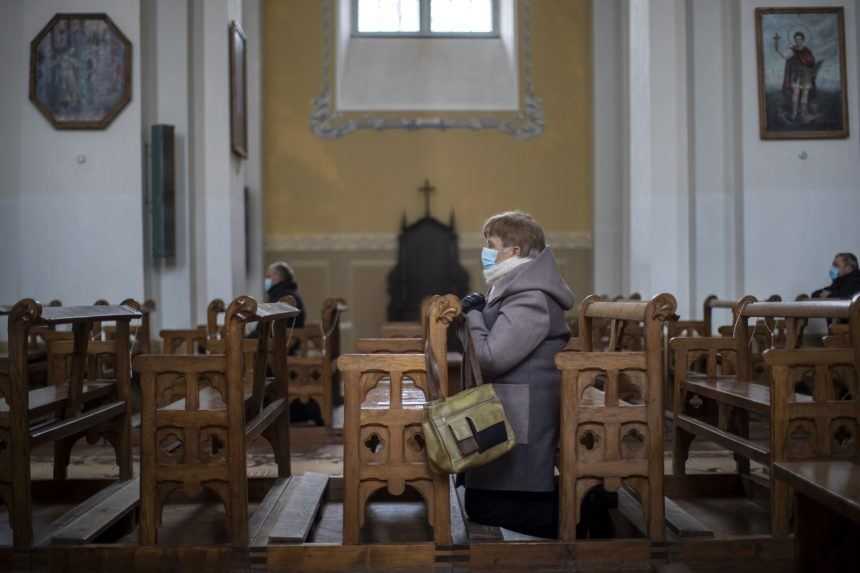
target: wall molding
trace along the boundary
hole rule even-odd
[[[397,233],[338,233],[338,234],[268,235],[265,240],[265,248],[267,252],[355,252],[360,251],[397,252]],[[552,248],[565,250],[580,249],[590,250],[593,246],[592,233],[588,231],[571,231],[567,232],[547,232],[547,242]],[[460,249],[481,249],[484,243],[481,233],[464,233],[459,236]]]

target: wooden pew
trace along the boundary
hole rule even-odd
[[[359,339],[355,344],[355,354],[396,354],[423,353],[425,345],[425,337],[413,338],[373,338]],[[448,352],[447,357],[449,390],[452,394],[458,392],[461,387],[460,375],[463,362],[463,354],[458,352]]]
[[[29,338],[28,355],[29,381],[31,388],[40,387],[47,384],[49,376],[49,363],[47,356],[45,340],[46,334],[53,332],[54,326],[40,326],[31,329]],[[0,355],[0,376],[8,379],[10,367],[9,354],[5,352]],[[9,315],[12,309],[12,305],[0,305],[0,317]],[[52,307],[62,306],[62,301],[55,299],[46,305]]]
[[[755,382],[753,357],[750,348],[753,331],[749,324],[750,319],[784,320],[785,332],[781,350],[793,350],[798,347],[803,326],[809,318],[843,318],[851,320],[852,344],[856,345],[860,339],[856,334],[860,324],[860,295],[852,301],[804,301],[787,303],[755,302],[754,297],[747,297],[739,303],[735,337],[684,337],[673,339],[670,344],[676,362],[673,403],[674,432],[673,471],[674,475],[684,475],[691,442],[697,436],[716,443],[735,452],[739,474],[749,474],[749,459],[769,467],[773,459],[775,445],[774,428],[783,422],[774,417],[784,415],[772,400],[773,379],[769,387]],[[749,416],[751,412],[771,419],[771,438],[766,445],[749,440]],[[680,366],[702,358],[707,362],[705,374],[687,371]],[[815,401],[813,396],[796,393],[793,383],[790,388],[779,389],[791,393],[793,403],[807,403]],[[730,365],[730,374],[723,371],[724,365]]]
[[[734,301],[722,301],[715,295],[709,295],[703,303],[703,312],[701,320],[678,320],[667,322],[666,329],[667,340],[679,336],[712,336],[713,320],[713,308],[722,308],[726,305],[734,305]]]
[[[381,334],[382,338],[394,338],[398,339],[422,337],[423,333],[423,328],[420,323],[404,322],[386,322],[381,327]]]
[[[841,460],[858,461],[860,454],[860,377],[855,352],[850,348],[803,348],[805,349],[771,350],[765,351],[765,359],[772,372],[771,457],[773,463]],[[788,481],[774,480],[771,492],[771,518],[773,535],[786,536],[789,532],[790,502],[790,489]],[[814,374],[814,390],[811,399],[798,400],[793,389],[800,377],[811,370]],[[849,393],[838,393],[837,381],[850,387]],[[804,466],[796,468],[802,474]]]
[[[675,318],[676,301],[671,295],[661,294],[648,301],[605,301],[590,296],[581,305],[579,315],[582,351],[558,353],[555,364],[562,371],[560,484],[560,538],[564,541],[574,542],[582,499],[594,487],[600,485],[611,492],[625,486],[633,490],[641,501],[647,535],[652,541],[661,542],[665,539],[663,480],[662,333],[664,322]],[[631,325],[644,324],[645,347],[638,351],[618,351],[621,331]],[[594,323],[610,322],[611,331],[618,332],[605,352],[594,351]],[[638,389],[638,395],[621,400],[619,390],[622,380]],[[594,387],[603,384],[601,399],[595,399]]]
[[[429,398],[433,375],[443,396],[448,394],[447,343],[447,328],[461,312],[457,296],[434,297],[427,306],[427,336],[422,354],[362,354],[344,355],[338,359],[338,368],[344,374],[345,394],[344,455],[344,492],[343,543],[348,546],[358,544],[369,498],[377,491],[385,489],[392,495],[402,495],[407,485],[418,491],[425,501],[429,521],[434,531],[436,545],[450,546],[452,542],[450,521],[451,505],[448,476],[434,473],[427,463],[421,424],[424,418],[423,406]]]
[[[24,299],[13,307],[9,316],[9,344],[11,365],[8,377],[0,378],[0,442],[0,496],[9,508],[13,526],[15,547],[30,547],[35,540],[32,522],[32,503],[30,469],[30,452],[35,445],[80,437],[93,430],[113,435],[121,481],[132,480],[130,429],[131,410],[129,369],[129,322],[142,316],[137,311],[121,306],[61,307],[44,307],[32,299]],[[59,324],[71,324],[73,329],[73,364],[71,377],[67,383],[34,390],[30,389],[26,356],[30,329],[42,326],[54,326]],[[91,327],[93,323],[108,320],[116,321],[117,333],[114,345],[116,379],[107,393],[101,388],[90,389],[84,382]],[[109,504],[101,513],[103,517],[112,517],[114,508]],[[100,399],[96,403],[93,393]]]
[[[355,344],[355,354],[397,354],[422,353],[424,348],[424,337],[408,338],[395,338],[373,338],[359,339]]]
[[[221,298],[214,298],[207,306],[207,318],[206,331],[208,340],[219,340],[224,338],[226,326],[226,304]]]
[[[332,424],[336,387],[339,391],[339,380],[337,376],[336,362],[340,354],[340,318],[348,309],[345,300],[337,298],[329,298],[324,302],[320,322],[306,324],[304,328],[292,329],[288,342],[291,355],[288,365],[289,391],[289,401],[298,400],[304,404],[312,400],[319,406],[324,426],[331,428]]]
[[[206,350],[206,341],[211,340],[218,340],[223,338],[224,325],[219,322],[218,317],[225,312],[225,302],[221,299],[215,298],[207,306],[207,324],[187,329],[163,329],[159,332],[159,336],[162,340],[161,353],[166,354],[182,354],[187,355],[204,354]]]
[[[233,301],[226,311],[224,353],[205,355],[146,355],[137,357],[135,363],[142,376],[141,488],[140,544],[157,544],[157,530],[164,502],[172,492],[181,489],[190,496],[204,488],[214,492],[225,505],[233,545],[243,547],[266,534],[249,527],[246,446],[258,436],[266,438],[273,447],[280,480],[276,482],[276,491],[263,506],[266,516],[252,519],[254,529],[277,522],[277,515],[272,515],[273,507],[289,487],[290,468],[286,341],[288,323],[300,311],[284,303],[258,304],[253,298],[242,296]],[[252,380],[246,380],[244,363],[251,359],[246,351],[245,325],[252,322],[262,322],[255,354]],[[179,373],[185,392],[184,400],[161,407],[158,398],[160,379],[174,385]],[[273,330],[272,369],[275,379],[266,379],[269,342]],[[178,439],[181,448],[173,447]]]
[[[427,308],[433,299],[433,295],[422,298],[419,314],[421,318],[421,322],[385,322],[381,327],[381,338],[388,338],[405,339],[412,338],[423,338],[425,334],[425,325],[424,321],[427,315]]]
[[[175,355],[190,355],[201,354],[208,339],[208,334],[204,326],[191,329],[164,329],[159,332],[159,336],[162,340],[161,350],[164,354]]]
[[[144,354],[148,354],[152,352],[152,336],[151,325],[152,315],[156,310],[156,303],[152,299],[148,299],[141,304],[131,297],[122,301],[121,305],[128,306],[137,310],[143,315],[138,325],[131,325],[131,343],[133,355]],[[101,327],[106,340],[113,340],[115,333],[115,326],[111,325]]]
[[[811,461],[775,462],[773,468],[776,483],[794,490],[795,536],[795,570],[799,572],[812,571],[819,573],[854,571],[860,570],[860,546],[856,543],[860,536],[860,464],[855,460],[815,460]]]
[[[616,328],[621,323],[612,320],[599,318],[591,321],[591,348],[600,351],[611,349],[641,350],[644,343],[642,325],[631,322],[624,323],[624,328]],[[610,298],[606,296],[594,296],[591,301],[638,302],[642,300],[641,293],[635,292],[626,297],[620,295]],[[576,328],[571,331],[576,332],[578,336],[582,336],[581,329],[581,321],[577,317]],[[580,343],[577,348],[585,348]]]

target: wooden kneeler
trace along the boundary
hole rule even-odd
[[[344,374],[345,396],[344,446],[344,495],[343,544],[350,545],[360,544],[360,530],[364,523],[368,499],[376,492],[383,489],[396,496],[402,494],[407,486],[414,487],[425,500],[429,522],[433,527],[435,544],[443,546],[451,546],[449,476],[432,472],[427,461],[421,424],[425,417],[423,405],[429,395],[428,376],[436,376],[443,396],[448,394],[447,344],[447,328],[460,313],[459,299],[452,295],[435,297],[428,307],[424,354],[371,354],[342,356],[338,361],[338,368]],[[387,386],[387,390],[382,397],[368,399],[368,395]],[[410,386],[421,390],[423,398],[408,390]]]

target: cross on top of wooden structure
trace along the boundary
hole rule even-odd
[[[423,193],[425,198],[425,216],[429,218],[431,213],[430,206],[431,194],[435,192],[436,188],[430,184],[429,179],[425,179],[424,184],[418,188],[419,193]]]

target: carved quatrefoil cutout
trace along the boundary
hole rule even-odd
[[[694,409],[698,409],[702,406],[704,402],[703,402],[702,398],[697,395],[694,395],[688,402],[690,406]]]
[[[315,382],[318,382],[321,378],[322,376],[320,371],[316,369],[313,369],[310,375],[311,379]]]
[[[640,448],[644,445],[645,438],[638,429],[634,428],[625,433],[622,439],[622,441],[626,447],[633,449]]]
[[[593,450],[596,446],[599,438],[594,432],[590,431],[585,431],[580,438],[580,442],[588,451]]]
[[[375,431],[364,443],[365,447],[370,451],[370,453],[375,455],[381,452],[383,448],[384,443]]]
[[[179,434],[175,432],[165,432],[162,436],[158,444],[160,457],[169,463],[183,463],[184,457],[184,443]]]
[[[834,436],[835,441],[839,448],[846,449],[850,447],[853,442],[854,437],[851,431],[844,425],[840,425],[837,430]]]
[[[425,451],[426,443],[422,433],[415,433],[410,436],[407,440],[407,446],[411,448],[414,452],[419,453]]]
[[[797,425],[790,435],[790,438],[795,441],[808,441],[812,437],[812,433],[803,425]]]
[[[223,459],[225,455],[225,445],[223,437],[217,429],[203,429],[200,434],[200,440],[199,449],[202,460]]]

